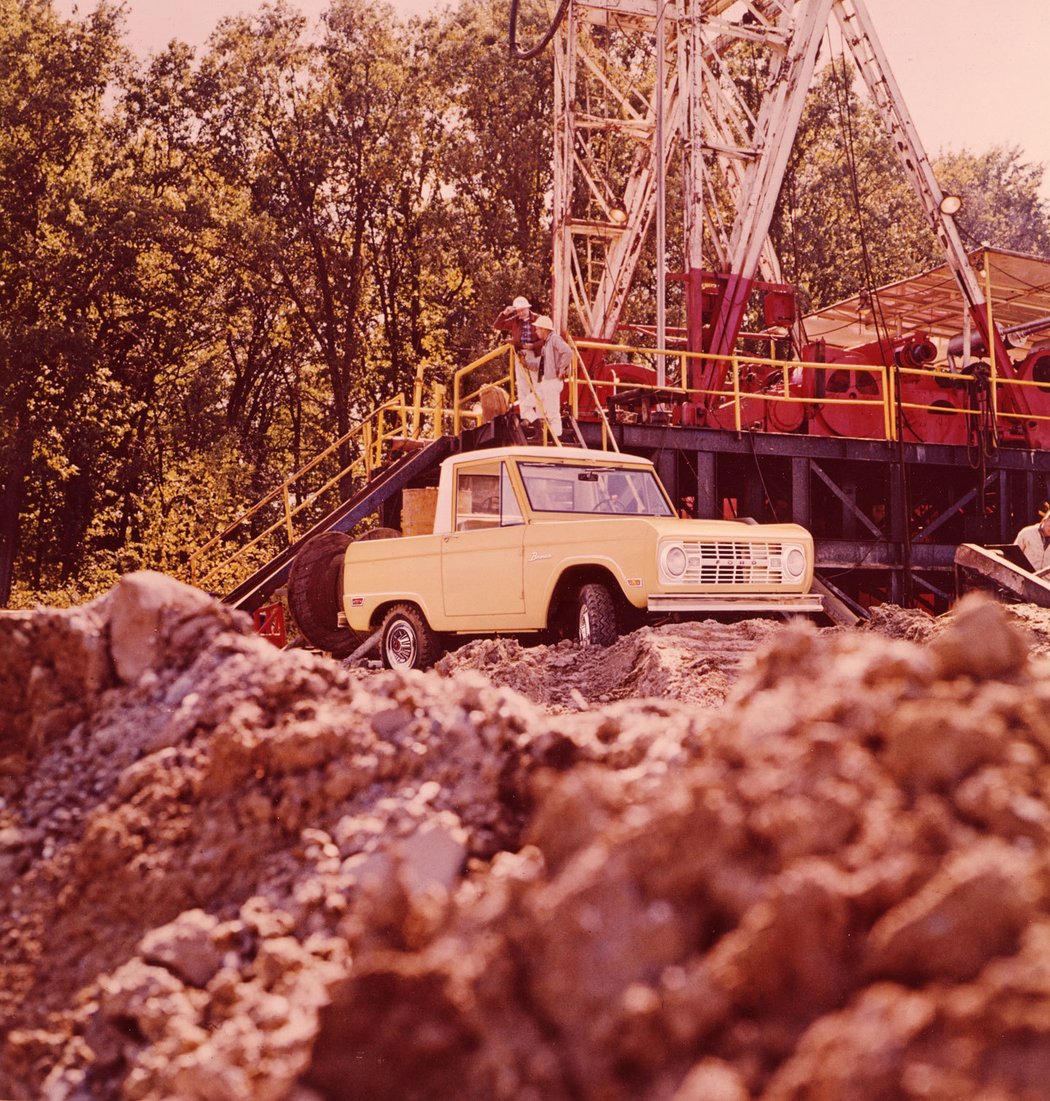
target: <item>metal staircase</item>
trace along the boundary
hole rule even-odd
[[[256,570],[222,598],[223,602],[250,613],[268,601],[287,580],[291,565],[300,548],[311,538],[326,531],[349,532],[360,522],[421,475],[432,469],[455,450],[456,439],[450,436],[442,436],[418,450],[404,454],[381,470],[348,499],[340,504],[272,559]]]

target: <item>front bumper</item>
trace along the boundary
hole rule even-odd
[[[652,594],[648,597],[647,608],[649,612],[779,612],[795,614],[810,614],[823,612],[823,601],[821,596],[815,593],[795,594],[688,594]]]

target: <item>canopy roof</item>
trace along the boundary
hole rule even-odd
[[[943,355],[946,341],[963,330],[963,297],[947,263],[920,274],[879,288],[876,292],[883,321],[891,337],[922,330],[937,341]],[[1001,330],[1050,317],[1050,259],[991,248],[979,248],[968,254],[985,294],[990,297],[994,324]],[[877,337],[869,295],[860,294],[805,316],[804,329],[809,340],[822,338],[835,347],[848,348],[876,341]],[[1047,339],[1050,334],[1050,319],[1044,332],[1014,338],[1014,346],[1022,346],[1034,339]],[[982,270],[987,260],[990,279],[990,293]]]

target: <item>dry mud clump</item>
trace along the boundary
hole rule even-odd
[[[753,657],[740,657],[719,707],[659,696],[691,678],[659,666],[695,660],[698,635],[662,630],[623,641],[641,699],[627,698],[609,664],[565,648],[545,652],[575,677],[607,675],[606,690],[543,707],[495,681],[543,655],[481,642],[429,674],[361,676],[307,653],[282,653],[251,635],[245,618],[159,575],[135,574],[85,608],[0,618],[0,860],[4,889],[0,897],[0,1097],[52,1101],[311,1101],[356,1098],[737,1100],[1044,1098],[1050,1063],[1050,671],[1017,621],[992,604],[966,602],[921,644],[874,630],[770,629]]]
[[[580,649],[568,640],[554,646],[524,646],[513,639],[486,639],[473,642],[446,656],[437,664],[438,671],[446,676],[467,669],[482,672],[491,683],[515,689],[551,713],[581,710],[618,700],[659,697],[703,707],[722,705],[744,662],[755,649],[784,626],[774,620],[751,620],[730,624],[708,621],[639,629],[605,649]]]

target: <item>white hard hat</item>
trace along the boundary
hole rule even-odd
[[[550,317],[543,315],[539,315],[533,322],[533,327],[537,329],[545,329],[553,332],[554,329],[554,325]]]
[[[514,309],[527,309],[531,308],[529,301],[524,296],[517,296],[512,303]]]

